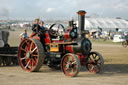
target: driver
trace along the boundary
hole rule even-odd
[[[44,23],[44,21],[40,21],[40,26],[41,30],[45,30]]]
[[[40,35],[40,40],[42,43],[44,47],[45,52],[46,51],[44,42],[46,42],[44,40],[45,36],[45,32],[46,28],[44,26],[44,21],[40,21],[40,25],[39,23],[40,27],[39,32],[40,32],[39,37]]]
[[[39,23],[40,27],[39,31],[41,33],[39,35],[41,39],[45,38],[45,30],[46,28],[44,26],[44,21],[40,21],[40,25]]]
[[[29,36],[31,37],[35,36],[40,30],[41,28],[39,24],[39,18],[38,18],[36,19],[35,19],[34,23],[33,21],[32,29],[33,33]]]

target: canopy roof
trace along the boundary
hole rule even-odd
[[[119,28],[120,29],[128,29],[128,21],[127,21],[123,19],[107,18],[86,18],[85,21],[85,25],[86,29],[94,29],[101,28],[107,30]]]

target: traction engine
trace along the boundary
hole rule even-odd
[[[22,69],[26,71],[32,72],[39,71],[39,70],[43,64],[45,64],[49,66],[51,68],[56,69],[61,68],[63,72],[66,76],[70,76],[73,77],[77,75],[79,73],[81,65],[82,66],[86,66],[89,71],[92,72],[96,73],[100,72],[101,69],[104,63],[104,61],[101,55],[97,52],[91,52],[92,46],[92,45],[89,39],[85,37],[85,35],[86,31],[84,30],[85,16],[86,12],[82,10],[77,12],[78,16],[78,27],[72,22],[74,21],[70,21],[69,26],[66,30],[61,23],[60,25],[59,23],[57,30],[55,30],[53,29],[55,25],[56,24],[51,25],[51,27],[47,30],[44,31],[46,32],[42,32],[38,33],[38,36],[34,36],[26,39],[21,42],[19,47],[18,56],[19,63]],[[61,25],[61,31],[60,33],[59,29]]]

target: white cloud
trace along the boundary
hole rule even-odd
[[[55,11],[55,8],[47,8],[46,12],[48,13],[51,12]]]

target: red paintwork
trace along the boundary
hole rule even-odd
[[[75,53],[73,51],[73,49],[71,45],[68,46],[67,47],[66,45],[65,50],[67,50],[71,53]]]
[[[49,35],[47,31],[45,34],[45,39],[44,37],[45,44],[50,43],[51,43],[51,40]]]
[[[34,39],[40,40],[40,37],[37,36],[33,36]]]
[[[40,40],[40,37],[36,36],[38,34],[33,32],[29,37],[29,38],[33,38],[39,40]]]
[[[30,39],[31,38],[37,34],[38,33],[34,33],[34,32],[30,35]]]
[[[65,40],[66,39],[69,39],[70,37],[69,33],[70,35],[69,31],[66,31],[64,35]]]
[[[64,38],[67,39],[71,38],[70,37],[70,31],[73,29],[70,27],[68,28],[67,29],[67,30],[64,34]]]
[[[85,66],[87,64],[86,61],[86,57],[80,53],[76,55],[78,56],[78,57],[82,66]]]

